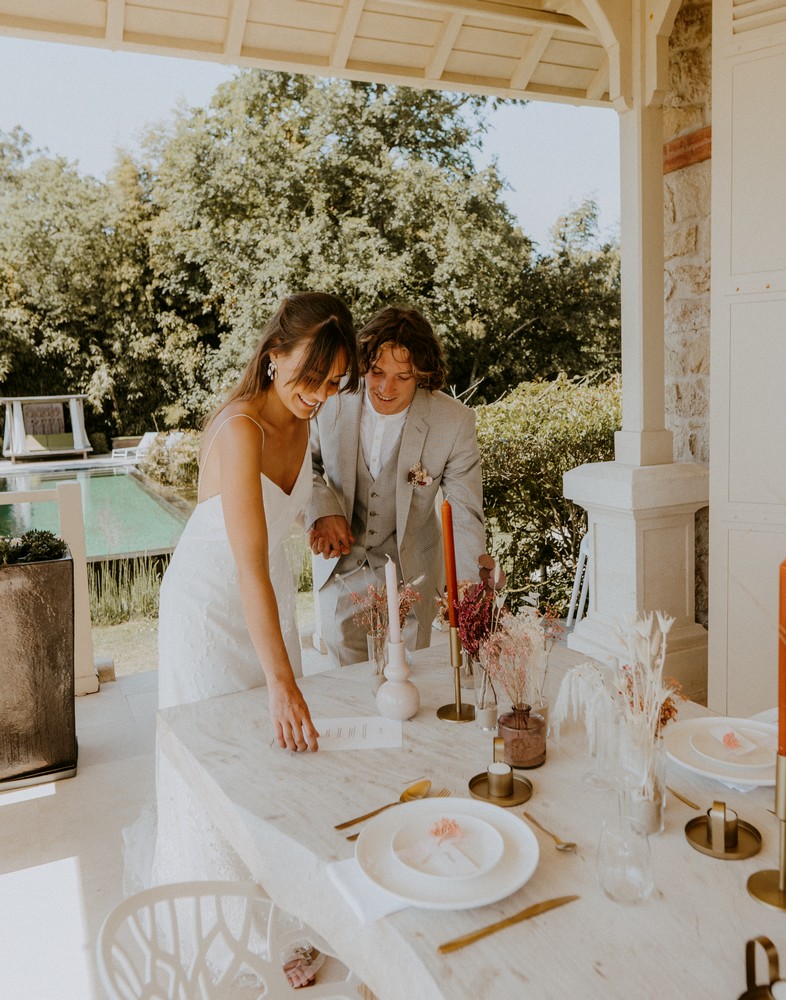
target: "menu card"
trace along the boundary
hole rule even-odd
[[[363,717],[313,718],[313,724],[319,734],[319,751],[397,748],[402,746],[402,723],[398,720],[392,720],[378,716]]]

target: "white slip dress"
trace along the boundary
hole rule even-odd
[[[158,677],[160,709],[167,708],[265,685],[265,676],[248,632],[241,601],[237,568],[228,540],[220,494],[198,504],[186,526],[161,584],[158,637],[159,653]],[[177,770],[156,745],[156,807],[145,810],[133,826],[124,831],[125,857],[124,890],[126,894],[150,886],[180,881],[249,878],[248,870],[193,796]],[[294,578],[286,548],[294,520],[309,502],[312,477],[310,453],[307,448],[294,487],[289,495],[263,475],[262,488],[268,535],[270,575],[277,601],[282,632],[295,676],[302,676]]]

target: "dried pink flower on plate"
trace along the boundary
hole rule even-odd
[[[453,819],[442,817],[440,820],[436,821],[429,832],[431,836],[437,838],[439,847],[445,840],[458,839],[464,835],[461,827],[457,821]]]
[[[722,740],[723,745],[728,749],[733,750],[741,749],[741,744],[736,734],[730,730],[723,735]]]

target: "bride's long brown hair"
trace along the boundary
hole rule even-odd
[[[221,405],[211,413],[205,424],[206,429],[221,411],[231,402],[251,399],[268,389],[272,381],[268,372],[271,351],[288,356],[304,343],[310,343],[290,383],[302,382],[307,388],[317,389],[330,374],[337,357],[342,354],[347,358],[346,376],[339,391],[357,392],[360,379],[357,341],[352,316],[346,304],[338,297],[327,293],[313,292],[301,292],[286,297],[263,330],[261,339],[238,382]]]

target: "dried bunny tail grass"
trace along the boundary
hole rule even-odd
[[[561,683],[551,717],[551,726],[557,738],[561,724],[571,718],[584,721],[590,748],[594,753],[597,743],[599,722],[606,718],[611,700],[601,669],[597,664],[589,661],[573,668],[567,672]]]

